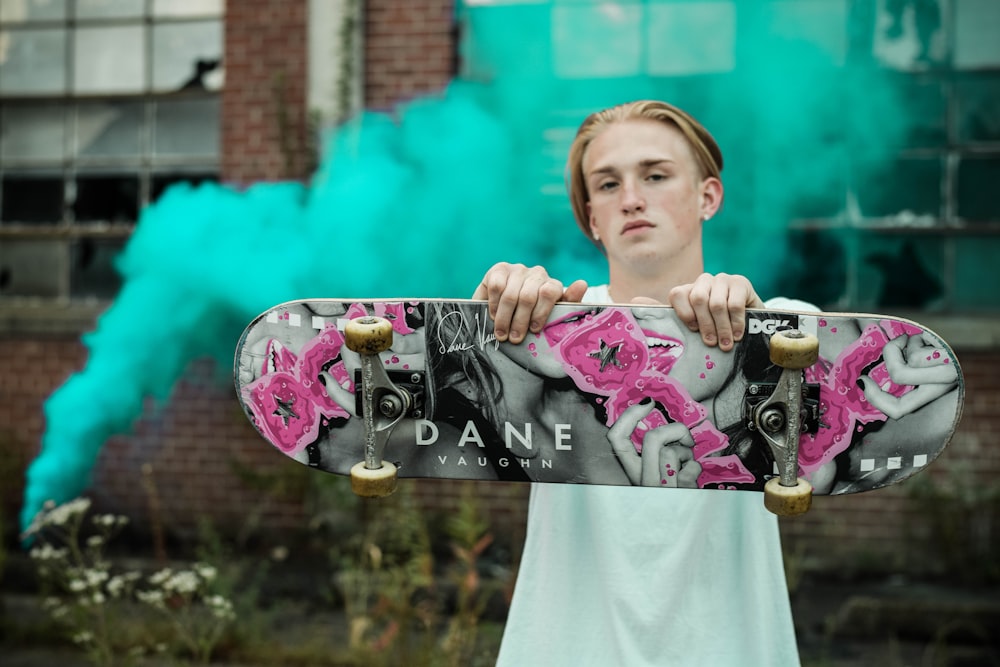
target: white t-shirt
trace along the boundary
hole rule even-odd
[[[498,660],[498,667],[560,667],[599,666],[796,667],[799,661],[785,577],[776,517],[765,510],[761,494],[735,492],[728,493],[681,489],[672,490],[552,484],[534,484],[531,490],[526,541]],[[590,303],[610,303],[606,285],[589,289],[583,300]],[[815,310],[815,306],[790,300],[771,300],[767,305],[776,309]]]

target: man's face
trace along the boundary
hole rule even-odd
[[[624,266],[640,271],[646,265],[654,267],[666,260],[686,260],[692,254],[701,255],[701,224],[703,215],[712,215],[721,201],[721,184],[715,178],[702,179],[686,139],[675,127],[657,121],[638,119],[611,124],[592,140],[583,157],[583,171],[590,199],[588,209],[591,231],[603,245],[610,264]]]

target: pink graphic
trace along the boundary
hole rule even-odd
[[[321,372],[325,369],[337,384],[353,390],[353,384],[340,357],[344,336],[331,324],[303,346],[297,356],[274,339],[268,342],[267,353],[262,376],[242,388],[244,400],[254,414],[254,422],[269,440],[287,454],[295,454],[317,439],[320,421],[335,418],[347,418],[351,415],[331,399],[319,379]]]
[[[812,473],[844,451],[849,447],[856,432],[860,432],[866,424],[887,420],[887,416],[869,403],[857,380],[864,375],[865,369],[871,367],[867,375],[884,390],[895,396],[900,396],[912,390],[912,386],[898,385],[892,382],[884,362],[880,362],[885,345],[890,341],[904,335],[916,335],[922,333],[918,327],[890,320],[884,320],[867,326],[858,339],[842,350],[832,365],[824,361],[806,371],[806,382],[820,384],[820,420],[824,425],[817,433],[804,435],[800,441],[799,461],[802,471],[807,474]],[[820,319],[820,327],[826,327],[826,321]]]
[[[673,422],[681,422],[688,427],[695,441],[694,458],[703,466],[698,485],[752,482],[755,478],[736,455],[712,456],[726,447],[728,440],[707,418],[707,410],[691,397],[687,390],[669,374],[684,349],[682,341],[640,327],[631,312],[617,310],[581,311],[548,325],[543,332],[567,373],[581,390],[604,397],[608,425],[613,425],[626,409],[648,398],[656,402],[657,407],[631,436],[637,452],[642,450],[642,433]]]

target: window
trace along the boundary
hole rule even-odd
[[[216,180],[219,167],[219,92],[222,82],[224,0],[0,0],[0,302],[36,298],[78,301],[112,298],[119,286],[112,259],[122,249],[141,211],[174,182]]]
[[[463,71],[471,77],[520,76],[520,70],[487,61],[517,50],[533,54],[534,69],[517,84],[535,86],[522,94],[548,113],[536,126],[520,128],[525,145],[542,146],[542,159],[536,166],[542,199],[553,217],[566,218],[565,158],[577,126],[589,111],[629,99],[656,98],[675,102],[705,122],[725,152],[726,201],[721,214],[704,229],[710,269],[750,274],[765,294],[783,293],[810,299],[826,309],[1000,313],[1000,298],[995,263],[1000,251],[1000,73],[1000,1],[986,0],[635,0],[604,3],[572,0],[526,3],[503,0],[465,0],[474,34],[469,34]],[[559,254],[592,258],[585,241],[565,238]],[[503,50],[516,26],[520,42]]]

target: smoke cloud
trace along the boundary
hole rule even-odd
[[[873,165],[888,158],[908,129],[899,92],[874,68],[851,67],[833,31],[844,17],[774,12],[799,3],[728,3],[619,2],[462,8],[462,74],[443,93],[416,100],[391,117],[367,112],[331,134],[325,143],[321,165],[309,184],[257,184],[243,191],[215,184],[175,187],[144,212],[118,263],[125,285],[84,342],[89,350],[87,363],[48,399],[41,453],[28,470],[21,524],[27,525],[46,500],[65,501],[86,490],[100,449],[109,437],[129,431],[150,398],[162,404],[193,359],[210,356],[228,370],[241,329],[257,314],[284,300],[312,297],[469,297],[486,269],[498,260],[542,264],[562,280],[604,281],[605,270],[599,254],[577,230],[563,192],[563,162],[574,129],[589,111],[620,102],[651,97],[670,101],[693,113],[716,135],[725,155],[726,200],[721,214],[704,228],[709,270],[746,273],[765,296],[773,296],[799,267],[785,246],[789,219],[805,206],[842,209],[849,157],[860,152]]]

